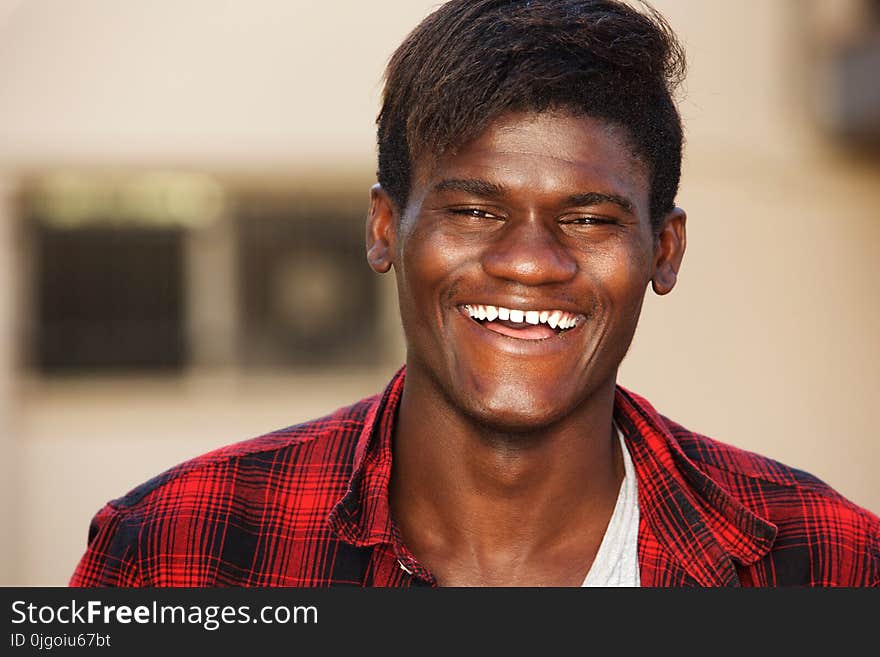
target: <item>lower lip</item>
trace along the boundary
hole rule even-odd
[[[551,336],[536,338],[522,338],[506,335],[490,329],[473,320],[465,309],[457,309],[460,316],[475,336],[490,343],[495,348],[508,353],[526,355],[547,354],[567,348],[576,334],[580,333],[583,323],[582,318],[576,326],[559,333],[555,333]]]

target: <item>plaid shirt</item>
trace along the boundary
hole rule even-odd
[[[92,519],[87,550],[70,581],[71,586],[391,586],[436,585],[435,579],[402,542],[389,508],[388,487],[391,473],[393,424],[403,388],[403,368],[380,396],[368,398],[328,416],[221,449],[174,467],[107,505]],[[636,467],[640,512],[638,555],[642,586],[880,586],[880,518],[850,502],[815,477],[689,431],[658,414],[645,400],[618,386],[614,412]]]

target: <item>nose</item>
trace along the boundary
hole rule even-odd
[[[512,219],[485,248],[482,260],[483,270],[495,277],[532,286],[566,282],[573,278],[577,271],[577,261],[561,242],[559,237],[552,228],[535,216],[528,220],[518,222]]]

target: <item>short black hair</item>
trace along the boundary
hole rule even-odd
[[[381,110],[378,117],[378,180],[400,210],[405,207],[410,191],[413,163],[424,158],[436,158],[478,136],[494,120],[506,112],[559,110],[609,121],[626,129],[636,155],[649,169],[651,218],[654,223],[674,206],[680,178],[683,136],[681,121],[673,96],[685,73],[684,51],[666,20],[646,2],[641,11],[616,0],[450,0],[424,19],[396,50],[387,65]]]

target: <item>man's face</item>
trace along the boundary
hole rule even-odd
[[[388,264],[395,268],[407,349],[408,377],[419,377],[418,386],[471,419],[507,433],[538,429],[567,417],[593,395],[613,387],[618,367],[631,342],[648,282],[657,283],[655,274],[668,260],[663,237],[656,237],[650,225],[648,176],[621,131],[599,120],[558,113],[508,114],[493,122],[482,135],[429,167],[416,168],[408,203],[399,217],[388,218],[394,212],[381,190],[374,190],[370,230],[386,239]],[[680,213],[682,245],[684,216]]]

